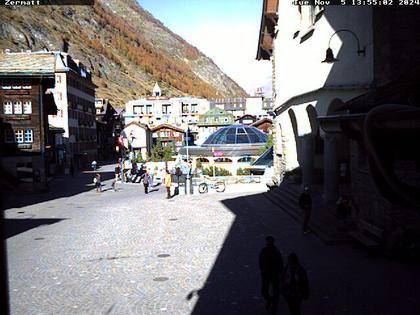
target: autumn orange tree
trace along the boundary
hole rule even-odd
[[[110,43],[115,49],[121,52],[129,60],[151,75],[159,81],[163,81],[179,90],[189,94],[212,98],[216,96],[216,90],[209,84],[203,81],[194,74],[189,65],[175,57],[168,56],[147,42],[143,36],[134,30],[124,21],[101,6],[100,4],[96,3],[94,9],[98,16],[98,24],[112,29],[114,34],[111,38]],[[112,60],[116,59],[114,55],[104,48],[98,39],[94,39],[89,41],[92,47],[100,53],[111,57]],[[193,59],[199,56],[198,50],[194,47],[188,45],[184,40],[177,36],[178,40],[181,40],[185,47],[187,56]]]

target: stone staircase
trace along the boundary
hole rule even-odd
[[[315,187],[311,190],[312,202],[312,211],[310,223],[310,228],[314,234],[327,244],[340,244],[353,242],[353,240],[347,233],[344,228],[340,228],[342,225],[334,214],[334,209],[325,205],[322,199],[322,194],[320,190]],[[299,185],[283,181],[279,187],[264,193],[264,196],[277,206],[295,219],[300,226],[303,216],[302,210],[299,208],[298,201],[301,191]]]

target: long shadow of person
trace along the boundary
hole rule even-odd
[[[291,253],[288,257],[288,262],[285,268],[281,278],[281,283],[282,293],[288,305],[289,309],[291,315],[301,315],[301,307],[302,301],[308,299],[310,294],[308,278],[305,270],[300,264],[297,256],[295,253]]]
[[[283,270],[283,261],[282,256],[280,252],[274,244],[274,236],[266,236],[266,245],[262,250],[259,257],[259,268],[260,266],[262,284],[261,288],[261,292],[266,302],[266,309],[269,309],[272,314],[276,314],[278,306],[280,294],[280,277]],[[272,292],[270,295],[270,286]]]

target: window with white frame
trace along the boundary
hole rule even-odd
[[[30,101],[24,101],[23,104],[23,113],[26,114],[32,114],[32,102]]]
[[[32,143],[33,141],[33,130],[31,129],[26,129],[24,132],[24,142],[27,143]]]
[[[147,104],[146,107],[146,114],[152,114],[152,105],[151,104]]]
[[[15,101],[14,104],[14,109],[13,107],[14,114],[20,114],[24,113],[22,111],[22,102],[20,101]]]
[[[13,105],[12,101],[5,101],[3,104],[3,113],[7,115],[9,114],[13,114]]]
[[[142,105],[136,105],[138,106],[133,106],[133,113],[138,115],[143,114],[144,106]]]
[[[19,143],[23,143],[24,141],[24,131],[22,130],[15,130],[15,142]]]
[[[170,107],[172,106],[169,104],[163,104],[162,107],[162,114],[170,114],[171,112]]]

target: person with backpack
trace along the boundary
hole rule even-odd
[[[283,261],[282,256],[280,252],[274,244],[274,236],[266,236],[266,246],[262,250],[259,256],[259,267],[260,267],[262,283],[261,292],[266,302],[266,310],[270,309],[272,314],[276,314],[279,301],[280,293],[280,278],[283,268]],[[270,286],[272,290],[272,294],[270,296]]]
[[[301,305],[303,300],[308,300],[310,292],[309,289],[309,283],[305,269],[300,265],[297,255],[295,253],[291,253],[288,257],[288,262],[281,277],[281,290],[284,297],[288,305],[289,309],[291,315],[301,315]]]

